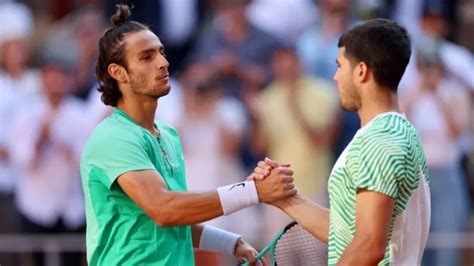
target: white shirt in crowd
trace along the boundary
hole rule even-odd
[[[299,37],[311,24],[315,22],[317,13],[317,8],[313,3],[313,1],[305,0],[294,0],[290,1],[286,0],[253,0],[249,5],[247,11],[247,15],[250,22],[254,25],[265,31],[283,39],[288,39],[293,40]]]
[[[467,132],[469,126],[470,112],[470,98],[467,90],[448,79],[443,79],[436,91],[430,92],[424,92],[420,95],[416,96],[407,95],[407,97],[416,97],[415,101],[412,105],[409,115],[411,121],[418,130],[420,134],[421,139],[427,158],[428,164],[432,167],[441,167],[451,165],[459,160],[462,152],[461,148],[458,144],[459,138],[454,138],[450,135],[449,126],[440,103],[442,101],[461,130],[461,132]]]
[[[8,129],[8,146],[13,166],[18,170],[18,179],[16,189],[16,204],[20,213],[33,222],[46,227],[53,226],[61,217],[65,225],[73,229],[83,225],[85,220],[84,213],[84,206],[79,167],[80,153],[86,138],[87,131],[83,125],[83,105],[73,98],[66,98],[56,110],[52,111],[50,106],[44,97],[37,97],[26,105],[21,106],[15,116],[11,125]],[[35,151],[35,147],[45,120],[50,118],[50,142],[46,144],[38,155]]]
[[[19,78],[15,79],[12,78],[8,75],[0,70],[0,128],[5,129],[10,125],[15,112],[19,103],[27,101],[39,93],[39,78],[38,71],[32,70],[25,71]],[[13,192],[16,180],[16,174],[9,162],[8,154],[6,159],[0,159],[0,193],[5,193],[9,194]],[[0,130],[0,149],[6,149],[7,145],[6,134],[7,130]]]
[[[163,8],[162,17],[162,29],[163,39],[169,44],[177,44],[179,45],[186,41],[193,33],[196,29],[196,25],[198,25],[198,4],[196,0],[177,0],[171,1],[165,0],[161,0],[161,4]]]

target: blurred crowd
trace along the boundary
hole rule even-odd
[[[79,168],[82,147],[95,126],[112,111],[100,101],[95,73],[98,39],[108,26],[108,19],[119,2],[133,5],[132,18],[149,25],[165,45],[165,52],[170,63],[172,93],[159,100],[157,118],[174,126],[180,134],[184,149],[189,190],[205,190],[245,179],[258,161],[266,156],[281,162],[291,162],[299,193],[327,206],[327,180],[334,161],[360,127],[357,114],[341,111],[333,76],[337,68],[336,61],[338,37],[351,26],[367,19],[381,17],[397,20],[409,30],[413,43],[413,55],[399,88],[400,107],[420,133],[430,167],[432,204],[432,232],[464,233],[468,231],[474,183],[474,104],[474,35],[474,2],[466,0],[226,0],[161,0],[139,1],[89,0],[0,1],[0,234],[76,233],[85,231],[84,206]],[[271,207],[258,206],[210,222],[243,235],[260,248],[290,220]],[[460,249],[426,250],[425,265],[460,265],[463,259]],[[42,265],[41,253],[26,263],[20,257],[0,254],[0,264]],[[64,256],[64,265],[77,265],[83,263],[77,253]]]

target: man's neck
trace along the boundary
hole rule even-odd
[[[129,116],[133,120],[137,123],[144,128],[148,130],[153,134],[158,134],[157,130],[154,125],[155,115],[156,110],[157,106],[157,101],[149,98],[145,99],[137,98],[128,98],[125,100],[123,98],[118,101],[117,108],[118,108]]]
[[[386,90],[379,89],[375,91],[377,92],[369,95],[362,100],[362,106],[358,112],[361,122],[361,127],[363,127],[378,115],[383,113],[390,112],[400,112],[398,104],[397,93],[392,93]]]

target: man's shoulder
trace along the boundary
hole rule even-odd
[[[108,146],[115,145],[118,140],[126,140],[132,142],[134,142],[140,139],[140,132],[137,128],[132,125],[127,124],[125,121],[121,121],[110,116],[100,122],[93,131],[88,140],[84,150],[84,153],[90,152],[96,150],[107,149]]]
[[[360,130],[354,139],[354,145],[352,150],[368,152],[375,154],[379,153],[396,155],[400,155],[406,153],[407,149],[414,137],[414,129],[408,120],[403,115],[393,114],[388,114],[371,121],[370,124]]]
[[[172,131],[176,131],[176,130],[171,124],[163,122],[164,121],[158,120],[156,120],[154,121],[157,126],[161,129]]]
[[[104,168],[104,165],[111,164],[117,164],[121,162],[123,157],[138,151],[138,153],[147,150],[147,144],[143,136],[142,132],[132,126],[128,125],[122,121],[115,120],[109,116],[99,123],[90,136],[82,152],[80,165],[82,175],[84,176],[95,166],[99,168]]]
[[[165,123],[159,120],[155,120],[155,124],[161,132],[162,133],[169,134],[173,136],[174,137],[179,137],[178,134],[177,130],[171,125],[167,123]]]
[[[387,114],[374,119],[366,129],[362,133],[362,138],[367,140],[372,139],[378,139],[389,138],[394,140],[398,139],[403,140],[403,138],[400,138],[402,135],[407,134],[413,130],[412,126],[405,116],[401,114]]]
[[[92,134],[92,136],[99,137],[112,137],[116,134],[134,135],[139,132],[136,126],[132,124],[117,118],[114,114],[112,114],[104,119],[97,125]]]

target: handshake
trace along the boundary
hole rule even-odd
[[[278,208],[286,203],[287,199],[292,198],[298,193],[294,183],[293,174],[289,163],[281,164],[267,158],[259,162],[251,175],[247,177],[247,181],[217,188],[224,216],[247,207],[263,202],[274,206]],[[257,254],[256,250],[250,246],[247,242],[241,241],[236,244],[235,248],[234,255],[238,257],[245,257],[251,262],[255,262]]]
[[[255,181],[255,185],[257,190],[259,201],[269,204],[274,204],[280,200],[293,196],[297,194],[297,190],[294,183],[293,174],[289,163],[280,164],[265,157],[265,160],[258,163],[251,175],[247,177],[247,180],[251,180]]]

